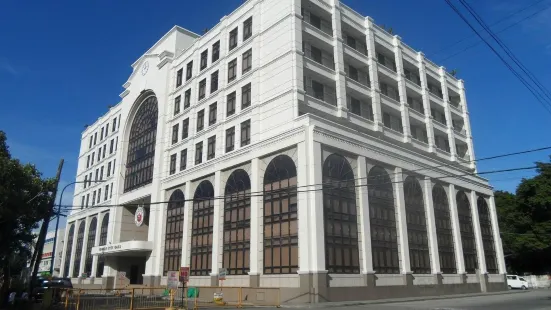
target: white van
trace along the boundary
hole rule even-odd
[[[525,290],[528,289],[529,286],[527,281],[523,278],[516,275],[507,275],[507,280],[508,288],[511,289],[521,289]]]

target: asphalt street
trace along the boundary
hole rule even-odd
[[[415,301],[365,305],[338,307],[339,309],[356,310],[445,310],[468,310],[472,309],[497,310],[515,310],[519,309],[524,310],[551,310],[551,290],[532,290],[527,292],[482,296],[433,300]],[[329,309],[320,307],[319,309]]]

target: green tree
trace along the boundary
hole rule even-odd
[[[40,172],[32,164],[22,164],[19,160],[12,158],[6,140],[6,134],[0,130],[0,261],[0,276],[3,280],[0,291],[2,299],[0,304],[5,301],[4,297],[9,288],[10,279],[24,268],[28,259],[31,255],[32,246],[35,235],[33,231],[46,214],[50,197],[48,193],[52,187],[52,180],[43,180]]]
[[[495,192],[496,207],[499,220],[503,246],[509,271],[517,273],[529,272],[534,273],[547,273],[551,271],[551,163],[536,162],[538,175],[532,178],[523,179],[517,188],[516,194],[499,191]]]

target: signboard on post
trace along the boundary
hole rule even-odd
[[[180,281],[179,280],[179,272],[177,271],[168,271],[167,276],[167,288],[170,289],[177,289],[179,286]]]
[[[189,267],[180,267],[179,280],[180,282],[184,282],[184,283],[189,281]]]
[[[219,270],[219,274],[218,278],[221,282],[222,281],[226,279],[227,272],[227,269],[225,268],[220,268]]]

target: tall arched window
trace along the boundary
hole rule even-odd
[[[407,227],[410,262],[412,273],[425,274],[431,273],[430,259],[425,211],[424,205],[423,192],[417,179],[412,176],[408,176],[404,182],[404,188],[405,204]]]
[[[370,218],[372,248],[373,268],[377,273],[386,274],[395,274],[400,272],[398,253],[398,247],[395,212],[396,212],[393,191],[393,186],[390,177],[384,168],[376,166],[370,170],[367,178],[368,184],[368,191]]]
[[[84,272],[89,276],[91,276],[92,264],[92,256],[91,251],[95,244],[95,240],[97,225],[97,219],[98,218],[94,217],[91,222],[89,228],[87,240],[86,252],[85,265]]]
[[[124,187],[125,192],[135,189],[148,184],[152,182],[153,174],[156,136],[158,117],[158,109],[157,98],[152,95],[141,102],[132,123],[129,136],[128,149],[126,164],[126,171]]]
[[[325,161],[323,165],[323,205],[325,240],[326,269],[331,273],[360,273],[359,259],[358,236],[356,201],[354,174],[348,160],[343,156],[336,154],[331,154]]]
[[[267,168],[264,177],[264,274],[285,274],[296,273],[298,269],[298,244],[297,199],[297,173],[295,165],[292,159],[285,155],[280,155],[271,160]]]
[[[442,273],[451,274],[457,273],[456,264],[453,235],[448,197],[442,185],[436,184],[433,188],[432,193],[437,237],[440,266]]]
[[[225,189],[224,208],[224,234],[223,267],[227,269],[228,273],[237,275],[246,274],[250,268],[250,195],[251,185],[249,175],[243,170],[239,169],[233,172],[228,179]]]
[[[106,213],[103,217],[101,224],[99,246],[103,246],[107,244],[108,227],[109,219],[109,213]],[[101,255],[98,258],[98,264],[96,272],[96,277],[100,277],[103,275],[103,271],[105,263],[105,259],[104,255],[99,254]]]
[[[475,238],[474,234],[471,211],[469,199],[463,191],[458,191],[456,197],[459,221],[461,236],[464,260],[465,262],[465,271],[468,273],[475,273],[478,266]]]
[[[479,196],[477,200],[477,203],[480,225],[483,245],[486,264],[487,272],[497,274],[498,270],[494,241],[492,230],[492,226],[489,209],[485,197]]]
[[[200,276],[209,275],[211,270],[212,254],[213,228],[214,206],[214,189],[210,181],[205,180],[200,183],[195,191],[193,205],[193,212],[191,238],[191,257],[190,272],[192,276]]]
[[[81,221],[77,234],[76,245],[75,256],[73,268],[73,278],[75,278],[79,276],[80,263],[81,261],[83,244],[85,228],[85,221]]]
[[[70,226],[68,235],[67,240],[67,245],[65,255],[65,259],[63,276],[66,277],[70,277],[69,273],[71,257],[73,241],[74,239],[74,234],[75,226],[76,225],[72,224]]]
[[[183,226],[185,214],[184,212],[185,198],[184,193],[178,189],[171,194],[167,208],[166,223],[165,248],[163,274],[166,275],[168,271],[177,271],[181,266],[181,261],[183,233]]]

